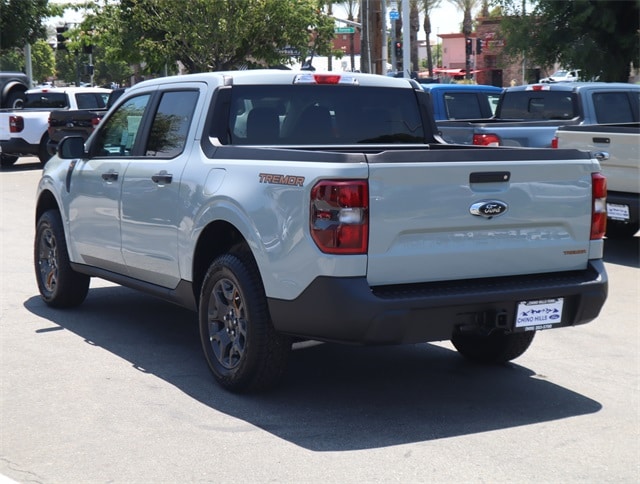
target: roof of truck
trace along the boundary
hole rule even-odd
[[[546,90],[571,92],[596,87],[604,87],[614,89],[636,90],[640,90],[640,85],[628,83],[616,83],[594,82],[563,82],[561,83],[542,83],[517,86],[510,87],[505,89],[506,92],[525,91],[534,91],[538,90],[542,91]]]
[[[371,74],[347,72],[334,72],[304,71],[273,69],[255,69],[257,70],[223,71],[164,77],[145,81],[135,85],[132,89],[175,82],[204,82],[216,84],[243,84],[247,85],[256,84],[290,84],[299,83],[304,84],[313,83],[313,79],[325,79],[318,83],[339,84],[350,84],[364,86],[390,87],[405,88],[418,88],[418,83],[410,79],[388,77],[375,74]],[[337,82],[325,82],[330,78],[337,79]]]

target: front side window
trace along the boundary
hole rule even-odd
[[[132,156],[132,151],[141,126],[141,121],[151,95],[145,94],[130,99],[117,108],[117,109],[105,122],[101,127],[98,133],[92,148],[92,153],[96,156],[112,156],[117,157],[128,156]]]
[[[108,94],[96,93],[77,93],[75,96],[78,109],[96,109],[105,108],[108,97]]]

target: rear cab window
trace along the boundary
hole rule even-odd
[[[412,89],[394,89],[364,86],[340,85],[237,85],[232,88],[226,144],[237,145],[319,145],[383,143],[424,143],[425,132],[416,96]]]
[[[573,93],[565,91],[516,91],[505,93],[502,102],[501,110],[498,116],[505,119],[551,120],[555,120],[572,119],[577,116],[578,111],[576,107],[577,101]]]
[[[36,93],[27,93],[23,108],[64,108],[69,107],[69,104],[67,94],[62,92],[40,92]]]

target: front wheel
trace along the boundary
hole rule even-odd
[[[49,210],[42,214],[37,223],[34,247],[34,260],[37,283],[42,299],[49,305],[55,307],[72,307],[81,304],[86,297],[89,288],[90,278],[73,270],[70,264],[62,221],[60,214],[57,210]]]
[[[203,283],[199,305],[199,321],[201,341],[208,365],[218,383],[226,389],[236,392],[264,390],[274,386],[281,378],[285,371],[291,347],[291,339],[276,332],[272,325],[262,284],[255,262],[249,253],[243,252],[236,254],[225,254],[215,259],[209,267]]]
[[[460,333],[454,334],[451,340],[454,346],[461,355],[470,360],[483,363],[504,363],[520,356],[528,349],[535,335],[535,331],[530,331],[519,333],[507,333],[496,331],[487,335],[483,334],[472,334]]]

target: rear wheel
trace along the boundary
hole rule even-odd
[[[535,331],[530,331],[519,333],[507,333],[496,331],[487,335],[481,334],[473,334],[459,333],[454,335],[451,341],[459,353],[470,360],[483,363],[503,363],[514,359],[522,355],[529,347],[535,335]]]
[[[38,156],[41,163],[43,165],[52,157],[47,146],[50,139],[48,133],[45,133],[42,138],[39,147],[38,152]]]
[[[90,280],[88,276],[75,272],[70,265],[65,236],[60,213],[55,210],[49,210],[42,214],[37,224],[34,248],[34,260],[37,283],[42,299],[49,305],[55,307],[72,307],[81,304],[84,300],[88,292]]]
[[[203,283],[199,305],[199,320],[201,341],[206,359],[211,371],[220,385],[229,390],[236,392],[264,390],[274,386],[281,378],[285,371],[291,347],[291,339],[276,332],[272,325],[262,284],[255,262],[248,252],[234,254],[225,254],[215,259],[209,268]]]

